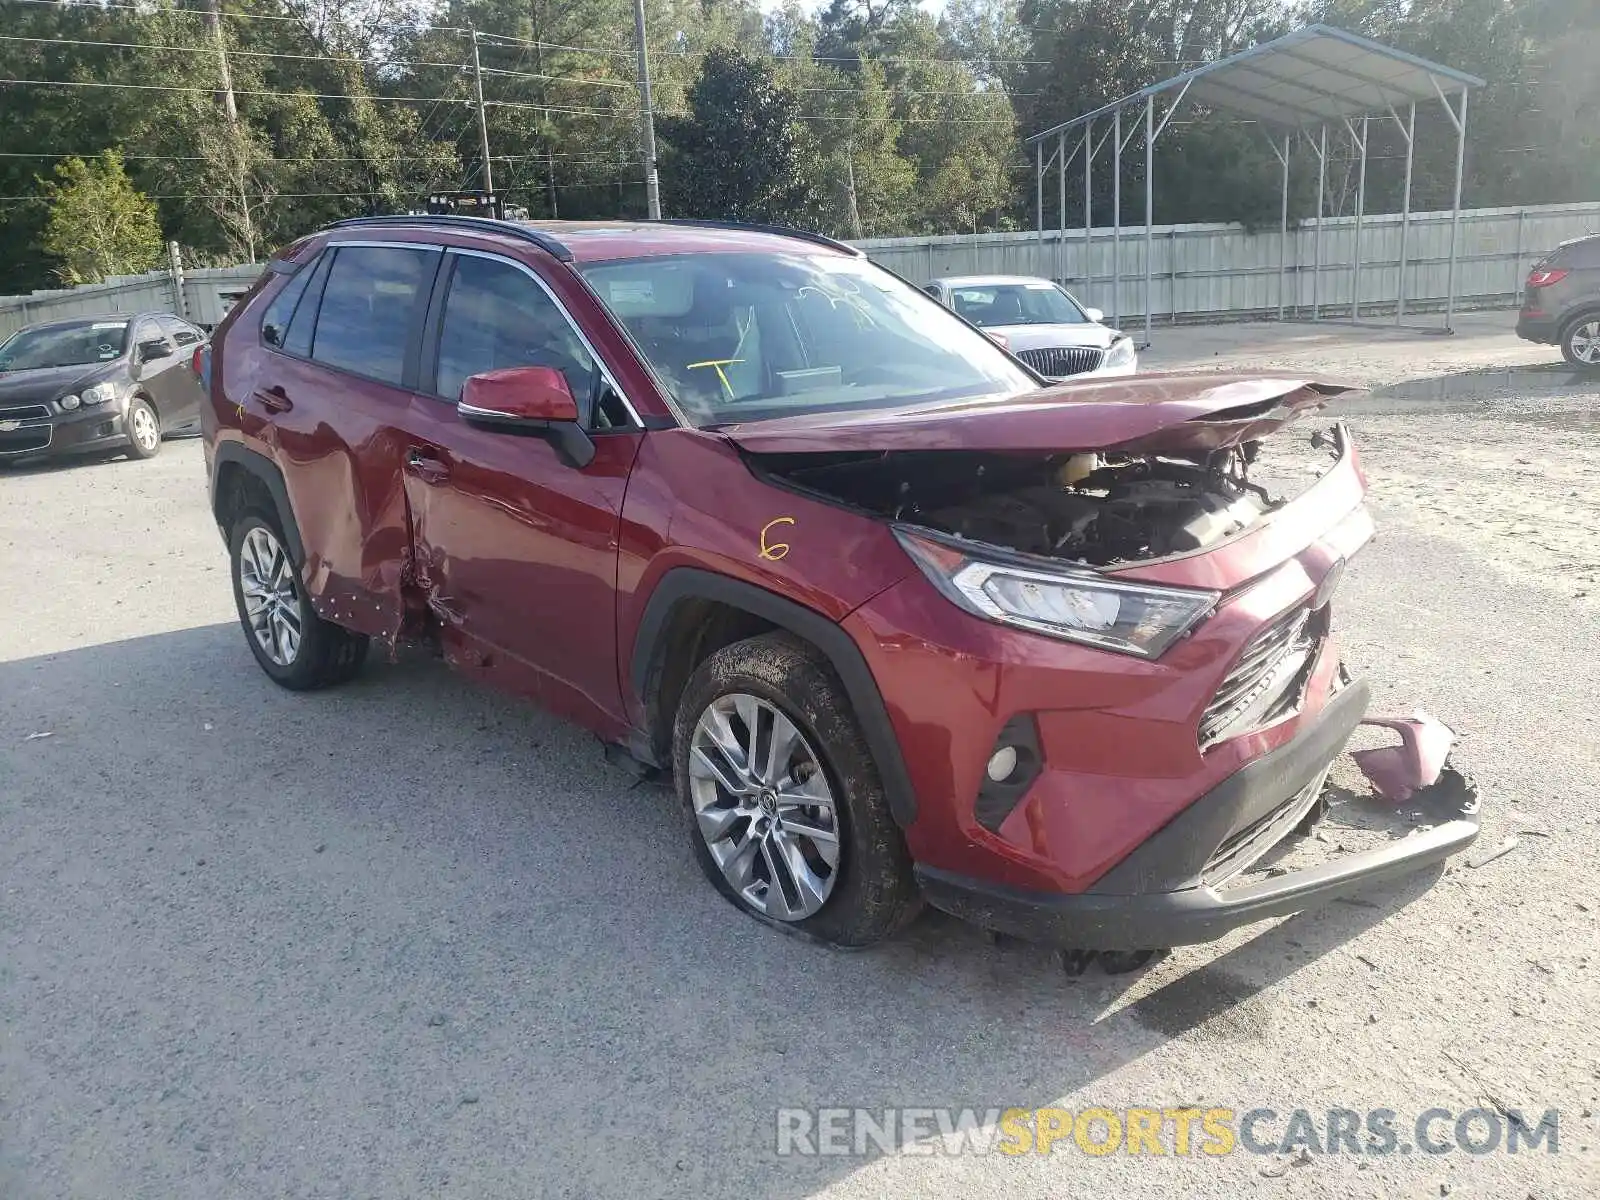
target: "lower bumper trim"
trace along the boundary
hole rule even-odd
[[[978,882],[933,869],[919,868],[916,874],[930,904],[973,923],[1034,941],[1085,949],[1145,949],[1209,942],[1245,924],[1295,913],[1436,864],[1470,844],[1478,834],[1479,820],[1475,814],[1446,822],[1373,850],[1351,855],[1322,866],[1223,891],[1208,887],[1135,896],[1088,893],[1076,895],[1031,893]]]

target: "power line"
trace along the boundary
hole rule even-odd
[[[254,51],[229,47],[229,55],[241,57],[331,62],[348,65],[393,66],[423,66],[461,69],[462,64],[422,60],[384,59],[362,59],[323,54],[317,55]],[[0,35],[0,41],[39,43],[49,45],[72,45],[143,50],[170,51],[208,55],[214,53],[213,48],[145,43],[135,43],[55,37],[45,38],[10,35]]]
[[[120,89],[149,90],[210,95],[215,94],[216,88],[102,82],[97,81],[30,80],[26,79],[0,78],[0,84],[15,84],[28,86],[89,87]],[[267,90],[249,90],[235,89],[235,95],[344,100],[353,99],[348,93],[287,92]],[[376,101],[427,103],[435,98],[415,96],[394,96],[372,94],[364,98]],[[464,99],[438,98],[441,103],[472,103]]]
[[[135,4],[103,3],[99,0],[80,2],[76,0],[8,0],[9,3],[27,3],[44,5],[57,10],[76,10],[94,13],[111,10],[132,12],[142,17],[160,15],[148,7]],[[419,33],[436,32],[467,33],[467,28],[438,25],[422,25],[395,23],[371,25],[366,27],[375,30],[392,31],[396,30]],[[222,16],[227,20],[291,22],[307,28],[309,23],[301,17],[251,13],[223,12]],[[169,11],[198,16],[202,14],[195,10],[179,8]]]
[[[803,61],[849,63],[864,61],[900,65],[986,66],[1009,65],[1051,65],[1051,60],[978,57],[970,59],[952,58],[885,57],[844,55],[826,56],[791,54],[766,55],[776,61]],[[531,46],[582,53],[612,55],[630,59],[637,53],[632,49],[576,45],[522,38],[479,31],[479,39],[519,46]],[[77,0],[8,0],[8,2],[46,5],[57,10],[68,9],[99,11],[111,10],[128,11],[144,17],[157,15],[148,9],[132,4],[81,2]],[[468,28],[439,25],[381,24],[366,27],[375,30],[395,30],[420,34],[436,32],[469,34]],[[224,19],[287,21],[309,29],[310,23],[298,17],[265,14],[223,13]],[[668,57],[685,58],[694,56],[699,52],[687,50],[666,50],[658,52]],[[177,12],[191,13],[187,8]]]
[[[0,78],[0,84],[35,86],[149,90],[178,93],[214,95],[214,88],[84,81],[37,80]],[[631,115],[631,110],[604,109],[499,100],[485,100],[485,106],[556,113],[617,118]],[[350,100],[349,94],[235,89],[235,95],[303,99]],[[364,98],[374,101],[473,105],[475,101],[465,98],[406,96],[391,96],[374,93]],[[990,119],[946,117],[893,117],[899,124],[988,124]],[[851,115],[800,115],[795,119],[803,121],[857,121],[858,117]],[[679,111],[664,115],[689,116],[687,112]],[[992,93],[970,93],[975,99]]]
[[[464,70],[464,64],[429,60],[348,58],[334,55],[316,55],[253,51],[230,48],[229,53],[234,56],[305,61],[329,62],[337,64],[378,67],[395,66],[430,67]],[[61,38],[39,38],[0,34],[0,41],[71,45],[189,53],[210,56],[213,48],[203,47]],[[577,76],[550,75],[491,68],[482,68],[485,74],[585,85],[626,88],[635,86],[632,81],[591,79]]]

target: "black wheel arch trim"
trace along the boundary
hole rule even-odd
[[[687,600],[708,600],[745,610],[807,640],[826,657],[845,689],[881,776],[891,814],[903,829],[915,820],[918,805],[900,746],[875,679],[866,660],[850,635],[837,623],[818,612],[758,586],[698,568],[676,566],[661,578],[647,603],[636,632],[630,666],[631,684],[646,713],[654,715],[651,691],[659,679],[667,648],[661,636],[678,604]]]
[[[304,547],[281,471],[268,457],[235,442],[221,442],[215,447],[211,479],[211,502],[213,514],[220,522],[221,516],[217,508],[220,498],[217,487],[225,466],[232,464],[250,474],[266,488],[273,501],[279,523],[294,562],[299,565],[305,562]]]

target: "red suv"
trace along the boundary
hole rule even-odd
[[[1344,564],[1372,535],[1356,453],[1341,426],[1317,433],[1324,471],[1302,494],[1281,499],[1249,476],[1262,440],[1343,390],[1297,379],[1173,375],[1051,386],[958,316],[845,245],[794,231],[692,222],[527,225],[468,218],[392,217],[346,221],[289,246],[215,333],[204,422],[212,507],[230,550],[237,605],[251,651],[270,678],[291,689],[339,683],[357,673],[370,640],[427,639],[456,667],[538,701],[675,781],[700,865],[733,904],[761,919],[849,946],[884,938],[927,902],[992,928],[1079,949],[1134,950],[1195,942],[1440,860],[1476,835],[1475,803],[1412,836],[1296,873],[1238,879],[1268,850],[1318,815],[1325,776],[1368,706],[1368,687],[1343,675],[1329,633],[1329,600]],[[1394,795],[1428,784],[1442,764],[1442,726],[1404,725],[1405,742],[1369,773]]]

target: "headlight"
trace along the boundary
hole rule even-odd
[[[80,399],[78,395],[74,394],[68,394],[58,398],[56,402],[64,411],[72,411],[78,409],[80,404]]]
[[[102,382],[84,390],[81,394],[82,402],[87,405],[94,405],[114,400],[116,396],[116,389],[114,384],[110,382]]]
[[[1092,571],[1052,570],[978,558],[952,545],[896,528],[895,536],[934,585],[955,604],[977,616],[1059,638],[1148,659],[1156,659],[1215,607],[1218,592],[1153,586],[1112,580]]]
[[[1124,336],[1115,341],[1108,351],[1102,364],[1102,368],[1116,368],[1134,365],[1137,357],[1132,339]]]

